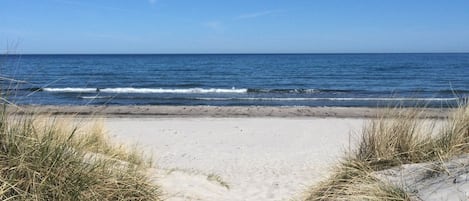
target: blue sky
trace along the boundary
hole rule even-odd
[[[0,50],[14,50],[19,53],[297,53],[339,53],[376,52],[469,52],[469,0],[463,0],[256,0],[85,0],[0,0]]]

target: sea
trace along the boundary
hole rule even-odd
[[[431,53],[427,54],[115,54],[19,55],[0,55],[0,79],[2,100],[21,105],[200,105],[223,106],[331,106],[350,107],[404,106],[451,107],[466,101],[469,96],[469,53]]]

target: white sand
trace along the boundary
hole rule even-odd
[[[157,180],[165,194],[165,198],[171,201],[178,200],[202,200],[206,201],[243,200],[294,200],[300,198],[305,189],[327,176],[328,168],[337,161],[349,145],[349,139],[353,131],[358,132],[362,127],[364,120],[357,118],[276,118],[269,117],[255,118],[189,118],[112,118],[106,119],[106,125],[112,136],[129,143],[137,142],[153,153],[159,168]]]
[[[440,161],[432,162],[408,164],[373,173],[379,178],[384,181],[404,189],[412,195],[413,200],[435,201],[448,200],[453,200],[457,201],[464,200],[469,200],[469,174],[468,170],[469,162],[469,155],[465,154],[444,162]]]

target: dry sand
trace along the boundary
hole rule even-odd
[[[408,164],[377,172],[373,174],[384,181],[404,189],[412,195],[412,200],[419,201],[439,201],[444,200],[448,201],[452,200],[456,201],[469,200],[469,173],[468,169],[469,165],[469,155],[465,154],[451,159],[447,161],[439,161],[422,163]]]
[[[137,142],[153,153],[158,166],[157,181],[161,186],[167,200],[202,200],[206,201],[233,200],[287,200],[298,199],[308,187],[326,176],[330,165],[334,164],[347,148],[351,132],[360,130],[364,120],[359,118],[274,118],[270,117],[252,118],[189,118],[109,118],[105,120],[107,126],[111,134],[117,139],[128,142]]]

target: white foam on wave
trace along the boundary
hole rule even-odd
[[[109,96],[82,96],[79,98],[86,99],[109,99],[113,97]]]
[[[106,93],[247,93],[248,89],[239,89],[233,88],[229,89],[211,88],[198,88],[178,89],[174,89],[152,88],[135,88],[130,87],[126,88],[104,88],[100,89],[96,88],[44,88],[43,91],[54,92],[59,92],[82,93],[102,92]]]
[[[178,89],[174,89],[152,88],[105,88],[100,90],[101,92],[110,93],[246,93],[248,89],[234,89],[236,88],[228,89],[224,89],[212,88],[208,89],[200,88]]]
[[[95,92],[98,90],[95,88],[74,88],[69,87],[65,88],[45,88],[41,89],[44,91],[51,92],[67,92],[84,93],[88,93]]]

